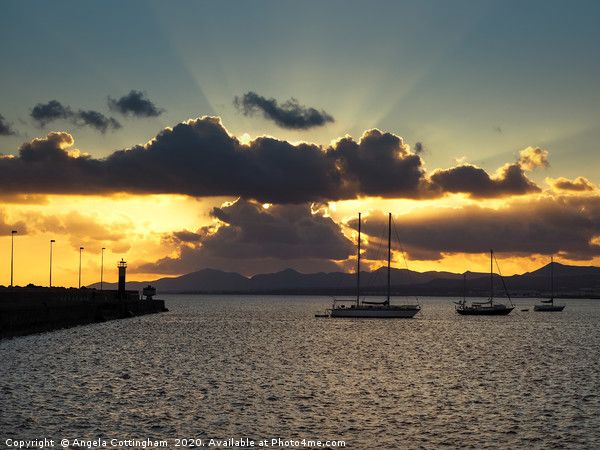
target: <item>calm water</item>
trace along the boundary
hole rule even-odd
[[[423,310],[412,320],[325,319],[313,317],[331,304],[327,297],[273,297],[165,296],[169,313],[68,329],[55,332],[0,341],[0,448],[7,448],[7,439],[53,439],[57,449],[61,439],[85,441],[106,440],[109,448],[143,448],[123,440],[166,440],[175,449],[178,439],[199,438],[207,448],[231,448],[209,439],[236,439],[267,440],[269,448],[286,448],[285,443],[272,445],[271,439],[283,439],[289,448],[320,448],[306,441],[344,441],[347,449],[395,448],[600,448],[600,301],[567,300],[563,313],[533,313],[533,300],[517,300],[518,307],[508,317],[463,317],[454,313],[451,299],[422,298]],[[105,448],[88,442],[88,448]],[[122,442],[111,447],[112,438]]]

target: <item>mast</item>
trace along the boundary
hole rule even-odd
[[[494,302],[493,301],[493,249],[491,249],[490,252],[490,303]]]
[[[551,261],[550,265],[551,271],[551,303],[553,303],[554,288],[553,277],[553,257],[551,257]]]
[[[390,270],[391,260],[391,224],[392,216],[390,212],[389,214],[388,225],[388,256],[387,279],[387,299],[386,304],[390,304],[390,274],[391,268]]]
[[[360,301],[360,260],[361,238],[361,214],[359,211],[358,218],[358,241],[357,264],[357,289],[356,304],[358,308]]]

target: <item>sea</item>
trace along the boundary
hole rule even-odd
[[[566,299],[563,313],[533,312],[534,299],[515,299],[516,309],[506,317],[461,316],[455,313],[452,298],[419,297],[422,310],[412,319],[342,319],[314,317],[332,305],[330,297],[292,296],[162,295],[170,312],[89,325],[0,341],[0,448],[217,448],[484,449],[600,449],[600,300]]]

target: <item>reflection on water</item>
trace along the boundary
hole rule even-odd
[[[562,313],[540,313],[532,311],[533,300],[517,301],[518,307],[508,317],[463,317],[454,313],[451,299],[423,298],[423,309],[414,319],[388,320],[314,318],[331,303],[327,297],[272,297],[164,296],[171,312],[0,341],[0,439],[12,438],[147,439],[213,438],[345,440],[347,448],[558,448],[591,448],[600,446],[600,330],[600,301],[571,300]],[[529,305],[529,313],[519,310]]]

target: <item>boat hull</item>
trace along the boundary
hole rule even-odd
[[[471,307],[467,306],[462,308],[457,308],[456,312],[461,315],[491,315],[495,316],[502,315],[507,315],[515,308],[506,306],[498,307],[500,305],[496,305],[492,307]]]
[[[565,306],[566,305],[534,305],[534,311],[543,312],[559,312],[563,310]]]
[[[343,318],[413,318],[420,310],[420,306],[416,305],[402,305],[392,306],[372,307],[362,306],[357,307],[343,308],[333,308],[330,312],[330,317]]]

